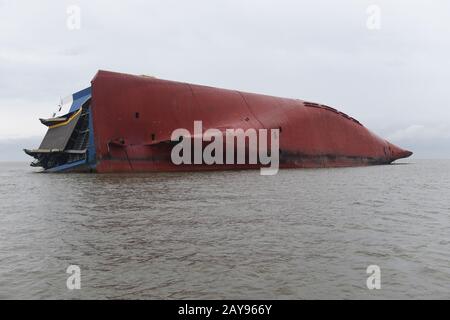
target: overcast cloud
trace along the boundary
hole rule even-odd
[[[103,69],[138,74],[154,75],[161,78],[315,101],[334,106],[358,119],[371,130],[401,146],[415,151],[416,158],[450,157],[450,0],[424,1],[331,1],[269,1],[253,0],[127,1],[32,1],[0,0],[0,160],[27,159],[19,152],[22,147],[35,147],[46,131],[37,118],[49,116],[55,110],[60,98],[87,87],[98,69]],[[378,5],[381,10],[381,29],[369,30],[366,25],[368,5]],[[72,31],[67,26],[67,7],[76,4],[81,10],[81,29]]]

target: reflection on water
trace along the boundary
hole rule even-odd
[[[187,173],[119,174],[41,174],[21,163],[0,163],[0,298],[237,298],[273,298],[277,299],[328,298],[450,298],[450,201],[447,196],[450,185],[450,161],[433,160],[399,165],[356,168],[306,170],[281,170],[277,176],[260,176],[258,171]],[[366,267],[373,264],[381,266],[382,290],[368,290],[366,286]],[[66,287],[66,269],[71,263],[81,267],[81,290],[69,291]]]

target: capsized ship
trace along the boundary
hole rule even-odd
[[[38,149],[24,151],[35,159],[30,165],[43,168],[47,172],[88,172],[177,171],[243,169],[254,169],[262,166],[257,164],[187,164],[175,165],[171,160],[171,153],[174,143],[171,139],[172,132],[179,128],[186,128],[192,132],[194,121],[202,121],[204,131],[209,128],[230,129],[279,129],[279,154],[280,168],[308,168],[357,166],[389,164],[398,159],[409,157],[413,152],[404,150],[373,134],[358,121],[346,114],[326,105],[294,99],[283,98],[158,79],[152,77],[131,75],[100,70],[93,79],[90,87],[74,94],[62,103],[58,111],[51,118],[39,120],[49,129]]]

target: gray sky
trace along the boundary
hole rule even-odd
[[[327,1],[233,0],[147,1],[141,0],[116,2],[108,1],[32,1],[0,0],[0,160],[28,159],[20,153],[22,147],[37,147],[46,129],[37,119],[51,115],[61,98],[86,87],[98,69],[157,76],[161,78],[315,101],[336,107],[356,118],[372,131],[403,147],[411,149],[418,158],[450,157],[450,0],[420,1],[363,1],[359,0]],[[81,10],[80,29],[71,30],[66,24],[71,17],[67,12],[69,5],[77,5]],[[380,10],[380,28],[376,30],[376,13],[367,8],[376,4]]]

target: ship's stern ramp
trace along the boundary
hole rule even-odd
[[[38,149],[25,149],[24,152],[36,159],[30,165],[34,167],[41,167],[50,172],[85,170],[93,167],[95,160],[95,148],[93,144],[93,130],[91,112],[91,91],[86,89],[82,91],[83,95],[79,93],[72,95],[72,100],[64,112],[61,105],[58,111],[51,118],[45,119],[40,119],[42,123],[48,127],[46,134]],[[57,115],[65,112],[69,112],[61,115]]]

